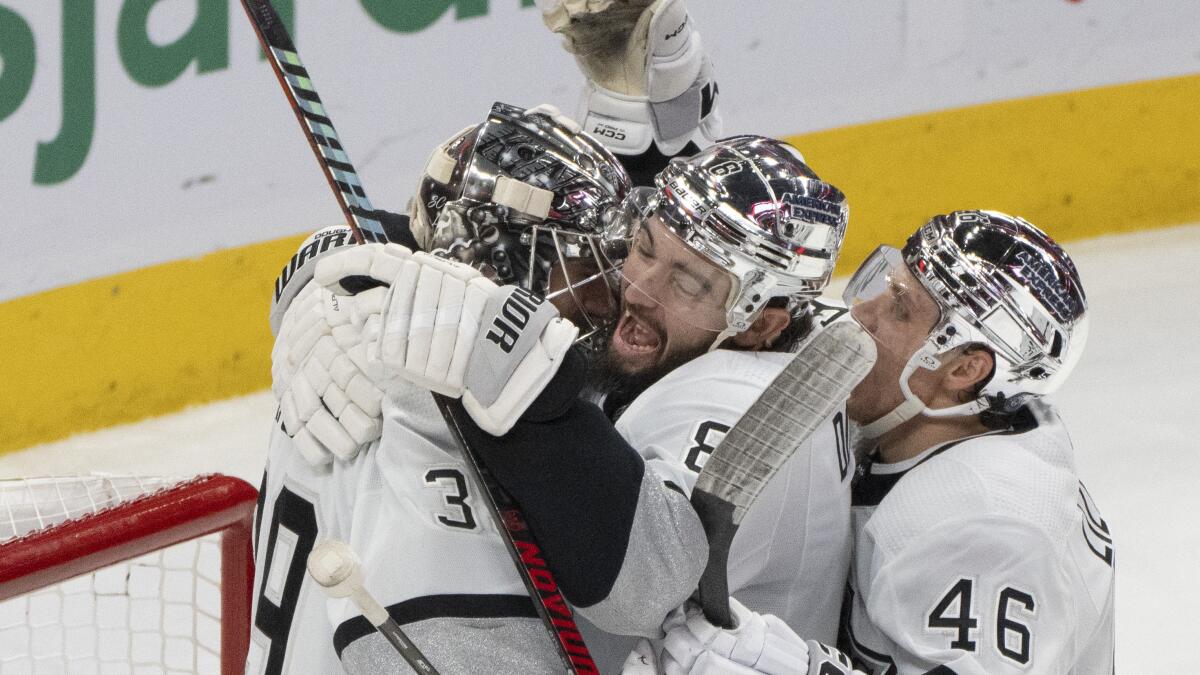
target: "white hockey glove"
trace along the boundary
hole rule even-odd
[[[654,141],[660,151],[669,156],[677,155],[690,140],[703,148],[721,135],[721,120],[716,108],[717,89],[709,59],[704,54],[699,33],[694,31],[683,0],[536,0],[548,28],[564,37],[564,48],[574,55],[586,77],[584,129],[618,153],[632,155],[644,153]]]
[[[704,617],[699,607],[691,603],[672,612],[662,626],[666,633],[657,655],[649,642],[643,641],[627,659],[623,672],[627,674],[659,672],[669,675],[750,675],[756,673],[771,675],[792,675],[805,672],[810,675],[855,674],[844,655],[815,641],[804,641],[776,616],[753,613],[731,597],[730,605],[737,624],[734,629],[726,630],[712,625]],[[646,670],[648,663],[657,659],[657,670]]]
[[[466,410],[483,430],[496,436],[506,433],[552,378],[579,331],[569,320],[561,319],[552,304],[516,286],[499,287],[469,266],[417,252],[406,262],[392,283],[378,345],[378,356],[387,370],[421,386],[450,397],[461,397]]]
[[[343,224],[321,229],[307,237],[276,279],[269,320],[273,334],[279,335],[283,319],[295,298],[313,277],[316,261],[343,248],[356,245],[350,227]]]
[[[329,463],[333,457],[352,459],[362,447],[379,438],[382,430],[382,411],[381,370],[367,363],[364,339],[378,335],[379,315],[386,297],[386,288],[371,288],[352,296],[338,296],[316,281],[308,284],[298,293],[283,317],[272,355],[272,387],[279,405],[279,421],[307,462],[315,466]],[[342,279],[352,285],[364,276],[354,273]],[[384,246],[375,244],[367,247],[386,258],[394,257],[380,251]],[[357,249],[349,249],[323,260],[335,260]]]

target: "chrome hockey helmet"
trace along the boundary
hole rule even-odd
[[[864,427],[865,436],[876,437],[919,413],[934,416],[967,415],[987,411],[1009,414],[1033,398],[1057,391],[1081,357],[1088,330],[1087,305],[1078,270],[1065,252],[1047,235],[1026,220],[998,212],[970,210],[936,216],[910,237],[902,251],[884,246],[876,250],[853,277],[844,296],[849,306],[880,292],[892,270],[903,265],[935,301],[940,315],[922,346],[910,357],[899,382],[907,400],[891,413]],[[969,344],[982,344],[992,352],[996,369],[975,400],[947,408],[931,410],[910,390],[908,380],[917,368],[938,369],[943,354]]]
[[[585,334],[600,329],[597,313],[586,311],[589,302],[575,295],[580,285],[601,279],[607,288],[613,262],[601,249],[603,230],[630,190],[630,179],[621,164],[602,144],[583,133],[578,125],[550,105],[527,109],[496,102],[486,122],[463,130],[433,152],[422,174],[417,195],[410,204],[411,228],[422,247],[476,266],[500,283],[514,283],[540,294],[570,293],[583,312]],[[567,276],[551,288],[552,268]]]
[[[728,298],[720,298],[726,310],[722,324],[701,327],[718,332],[714,347],[728,336],[747,330],[771,300],[784,297],[793,315],[822,292],[831,277],[846,230],[849,204],[840,189],[819,179],[794,147],[784,142],[760,136],[745,135],[724,139],[686,160],[677,158],[655,177],[656,188],[635,188],[616,221],[609,239],[631,241],[638,227],[653,215],[658,215],[670,231],[706,260],[730,273],[735,279]]]

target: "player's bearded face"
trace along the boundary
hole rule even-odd
[[[863,381],[853,390],[847,404],[848,417],[860,424],[868,424],[884,416],[905,400],[900,387],[900,377],[911,356],[922,346],[941,316],[934,300],[905,267],[894,268],[887,280],[887,288],[874,298],[855,305],[851,310],[854,318],[872,335],[878,346],[878,357],[874,366]],[[926,400],[932,381],[932,372],[919,367],[908,382],[914,393]]]
[[[651,216],[636,232],[622,270],[621,301],[620,313],[609,348],[608,360],[621,373],[629,375],[657,372],[659,375],[707,351],[725,325],[726,310],[725,303],[730,296],[733,279],[729,273],[699,255],[670,231],[658,216]]]

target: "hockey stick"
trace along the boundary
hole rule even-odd
[[[699,601],[709,622],[724,628],[734,628],[729,602],[727,567],[730,545],[747,511],[773,476],[866,375],[876,359],[875,344],[870,336],[856,323],[844,322],[832,325],[818,333],[789,363],[727,434],[707,460],[691,493],[691,502],[702,520],[709,543],[709,558],[699,585]]]
[[[370,623],[377,629],[416,672],[428,675],[438,675],[438,672],[424,655],[410,640],[388,613],[365,588],[361,564],[351,548],[343,542],[335,540],[326,540],[317,545],[308,555],[307,568],[310,575],[326,594],[333,598],[350,598]]]
[[[372,208],[356,172],[343,149],[337,134],[282,22],[268,0],[241,0],[263,48],[324,173],[358,240],[387,241],[382,225],[369,215]],[[473,479],[482,487],[485,506],[501,529],[501,536],[540,617],[556,643],[561,660],[567,672],[594,673],[598,671],[566,603],[519,508],[482,464],[465,439],[452,400],[435,394],[434,401],[463,452]]]
[[[363,243],[368,239],[379,242],[387,242],[382,225],[369,214],[373,209],[362,188],[361,181],[343,149],[339,138],[282,21],[268,0],[242,0],[242,4],[255,30],[261,45],[299,122],[329,184],[337,196],[337,200],[358,243]]]

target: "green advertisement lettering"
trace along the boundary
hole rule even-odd
[[[62,0],[62,122],[58,136],[50,142],[38,142],[34,170],[34,183],[44,185],[61,183],[75,174],[83,164],[90,149],[94,129],[95,109],[95,0]]]
[[[35,185],[54,185],[68,180],[83,167],[94,139],[96,115],[96,0],[61,0],[62,112],[59,133],[51,141],[38,141],[32,177]],[[183,35],[169,44],[156,44],[148,35],[148,20],[160,0],[124,0],[118,15],[117,49],[122,65],[132,80],[146,87],[160,87],[175,81],[193,62],[200,74],[229,68],[229,0],[195,0],[195,20]],[[29,23],[13,10],[0,4],[0,122],[14,113],[26,102],[32,88],[37,58],[36,37]],[[383,28],[400,33],[415,33],[428,28],[453,8],[455,21],[484,16],[488,13],[488,0],[359,0],[366,13]],[[295,33],[295,0],[271,0],[293,37]],[[533,7],[535,0],[518,0],[520,7]]]
[[[370,17],[386,29],[403,33],[414,33],[425,29],[434,23],[453,6],[457,20],[486,15],[488,11],[488,0],[411,0],[407,2],[397,2],[393,0],[359,0]]]
[[[195,60],[199,74],[227,68],[229,64],[228,39],[228,0],[196,0],[197,17],[191,28],[175,42],[162,46],[152,43],[147,32],[147,20],[151,9],[161,0],[127,0],[120,12],[118,23],[118,49],[123,66],[133,80],[143,85],[153,87],[162,86],[174,80]]]
[[[4,6],[0,6],[0,122],[18,109],[23,102],[31,87],[35,68],[36,54],[34,35],[27,22],[19,15]]]

